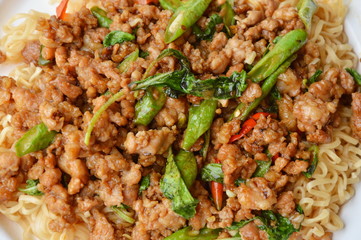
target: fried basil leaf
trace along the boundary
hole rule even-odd
[[[252,176],[253,177],[264,177],[264,176],[268,171],[272,163],[271,159],[270,161],[266,161],[256,160],[257,166],[256,170],[255,171]]]

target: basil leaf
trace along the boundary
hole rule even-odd
[[[241,185],[240,184],[244,183],[245,185],[246,181],[247,180],[240,178],[235,180],[235,184],[237,187]]]
[[[317,82],[318,81],[318,77],[324,72],[321,70],[317,70],[311,77],[307,82],[307,84],[308,86],[312,84],[313,83]]]
[[[303,173],[307,178],[311,178],[313,174],[317,167],[319,159],[318,156],[319,151],[319,147],[316,145],[312,145],[308,150],[312,152],[312,160],[311,164],[305,173],[304,171]]]
[[[139,189],[138,194],[141,194],[141,192],[147,190],[150,185],[150,176],[149,174],[143,177],[142,178],[141,180]]]
[[[204,31],[197,25],[194,25],[193,28],[193,33],[199,41],[200,40],[211,40],[216,30],[216,25],[222,23],[223,21],[221,17],[217,14],[214,14],[210,16],[209,21]]]
[[[38,190],[37,185],[39,184],[39,180],[35,180],[29,179],[26,181],[26,185],[27,184],[25,188],[19,188],[19,192],[20,191],[32,196],[39,196],[44,195],[44,193]]]
[[[127,41],[131,41],[135,39],[135,36],[131,34],[116,30],[118,31],[113,31],[111,32],[107,35],[106,36],[103,42],[104,47],[108,47],[116,44],[120,44]]]
[[[184,181],[181,176],[181,174],[176,164],[172,151],[170,150],[168,155],[166,168],[164,176],[160,183],[160,188],[163,193],[165,197],[172,200],[172,210],[179,215],[187,219],[191,218],[195,215],[196,211],[196,207],[198,203],[198,200],[194,199],[190,193]]]
[[[293,225],[288,218],[284,217],[278,213],[275,213],[270,210],[261,210],[260,215],[248,220],[243,220],[239,222],[235,222],[229,227],[226,229],[233,230],[237,230],[243,227],[249,223],[257,219],[263,223],[261,225],[257,225],[258,228],[266,232],[269,240],[288,240],[289,236],[294,232],[299,231]]]
[[[222,167],[220,163],[209,163],[211,164],[207,164],[204,168],[203,167],[201,173],[201,177],[203,181],[213,181],[221,183],[223,183],[224,175],[223,170],[222,172]]]
[[[270,161],[266,161],[256,160],[257,166],[256,170],[255,171],[252,176],[253,177],[264,177],[264,176],[268,171],[272,163],[271,159]]]
[[[125,58],[119,65],[118,68],[120,73],[122,73],[127,72],[131,64],[137,60],[138,58],[139,53],[139,49],[137,48],[136,50],[127,56]]]

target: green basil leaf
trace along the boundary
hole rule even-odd
[[[264,176],[268,171],[272,163],[271,159],[270,161],[266,161],[256,160],[257,166],[256,170],[255,171],[252,176],[253,177],[264,177]]]
[[[319,147],[316,145],[312,145],[309,149],[310,152],[312,152],[312,161],[309,167],[306,172],[303,172],[303,173],[307,178],[311,178],[313,174],[317,167],[319,159],[318,155],[319,151]]]
[[[204,168],[203,166],[201,173],[201,177],[203,181],[209,181],[207,182],[213,181],[221,183],[223,183],[224,175],[223,171],[222,170],[222,165],[219,163],[209,163],[211,164],[207,164]]]
[[[139,189],[138,194],[141,194],[141,192],[147,190],[150,185],[150,176],[149,174],[143,177],[142,178],[141,180]]]
[[[106,36],[103,42],[104,47],[107,47],[112,46],[116,44],[120,44],[127,41],[131,41],[135,39],[135,36],[131,34],[116,30],[118,31],[113,31],[111,32],[107,35]]]

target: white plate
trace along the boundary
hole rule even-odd
[[[345,228],[335,233],[333,240],[361,240],[361,227],[360,223],[361,209],[361,184],[357,184],[356,195],[342,208],[341,215],[342,218],[345,223]],[[10,17],[17,13],[27,12],[31,9],[44,12],[47,12],[51,14],[55,14],[55,6],[50,5],[48,0],[0,0],[0,25],[5,24]],[[345,24],[345,28],[351,43],[357,55],[361,58],[361,14],[360,16],[361,8],[361,0],[346,0],[345,2],[350,5],[349,12]],[[22,229],[16,224],[10,221],[3,216],[0,215],[0,240],[22,240]],[[1,75],[7,74],[9,67],[0,66],[0,71]],[[357,69],[361,70],[360,64]]]

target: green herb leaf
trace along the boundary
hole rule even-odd
[[[112,206],[111,209],[121,218],[125,221],[131,224],[133,224],[135,221],[135,219],[131,217],[132,214],[126,210],[129,208],[129,207],[123,204],[119,205],[121,206]]]
[[[44,59],[42,55],[42,50],[44,47],[42,44],[40,47],[40,53],[38,61],[38,64],[41,66],[45,66],[51,63],[53,62],[50,60]]]
[[[266,161],[256,160],[257,166],[256,170],[255,171],[252,176],[253,177],[264,177],[264,176],[268,171],[272,163],[272,161]]]
[[[308,86],[318,81],[319,76],[324,72],[321,70],[317,70],[311,77],[307,82],[307,84]]]
[[[204,228],[199,231],[194,232],[190,226],[188,227],[187,227],[177,231],[171,235],[165,238],[164,240],[212,240],[216,239],[221,231],[221,229],[212,229]]]
[[[19,158],[29,153],[35,152],[46,148],[52,143],[57,133],[56,131],[48,131],[47,127],[44,123],[40,123],[32,128],[28,131],[16,142],[15,147],[16,154]]]
[[[166,168],[164,176],[160,183],[160,188],[164,195],[166,197],[172,200],[172,209],[174,212],[187,219],[191,218],[195,215],[196,211],[195,209],[198,203],[198,200],[194,199],[190,193],[184,181],[181,176],[181,174],[174,160],[174,157],[171,150],[170,150],[168,155]]]
[[[149,52],[145,51],[140,51],[139,56],[140,57],[145,59],[145,58],[149,56]]]
[[[240,178],[235,180],[235,184],[237,187],[241,185],[240,184],[244,183],[245,185],[246,181],[247,180]]]
[[[269,237],[269,240],[287,240],[292,233],[298,231],[293,225],[290,221],[290,220],[277,213],[275,213],[269,210],[265,211],[261,211],[261,216],[259,218],[263,223],[265,225],[258,226],[260,229],[266,231]]]
[[[200,40],[210,40],[213,38],[214,32],[215,34],[217,24],[219,24],[223,22],[223,20],[218,14],[215,14],[211,15],[208,23],[204,31],[197,25],[193,25],[193,33],[199,41]]]
[[[149,174],[143,177],[142,178],[141,180],[139,189],[138,194],[141,194],[141,192],[147,189],[148,189],[148,188],[150,185],[150,176]]]
[[[204,168],[203,166],[201,173],[201,177],[203,181],[209,181],[207,182],[213,181],[221,183],[223,183],[224,175],[223,171],[222,170],[222,165],[219,163],[209,163],[211,164],[207,164]]]
[[[361,86],[361,76],[356,70],[348,68],[346,68],[346,70],[353,78],[356,83],[360,86]]]
[[[106,36],[103,42],[104,47],[108,47],[116,44],[120,44],[126,41],[131,41],[135,39],[135,36],[131,34],[125,32],[119,31],[113,31],[106,35]]]
[[[304,214],[304,212],[302,208],[298,203],[296,206],[296,211],[301,214]]]
[[[34,196],[39,196],[44,195],[44,193],[38,190],[37,185],[39,184],[39,180],[36,180],[28,179],[26,182],[27,185],[26,186],[23,190],[23,188],[19,188],[19,192],[20,191],[29,195]]]
[[[243,227],[249,223],[257,219],[261,221],[263,225],[257,225],[258,228],[265,231],[268,235],[268,240],[288,240],[289,236],[294,232],[298,231],[289,220],[278,213],[275,213],[269,210],[261,210],[260,215],[248,220],[244,220],[239,222],[235,222],[229,227],[226,229],[233,230],[237,230]]]
[[[113,21],[107,17],[107,12],[100,8],[96,6],[95,6],[91,8],[91,10],[92,14],[97,18],[99,26],[102,27],[109,28],[111,24]]]
[[[317,167],[319,158],[318,159],[319,147],[317,145],[313,145],[308,149],[311,153],[312,151],[312,160],[311,164],[306,172],[303,172],[303,173],[307,178],[311,178],[313,174]]]

